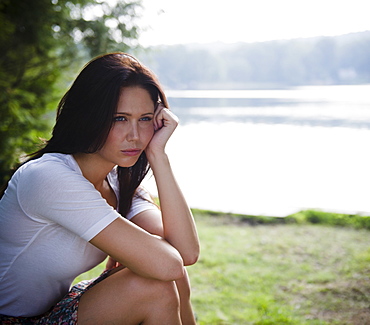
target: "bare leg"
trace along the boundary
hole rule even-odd
[[[184,277],[176,281],[176,285],[179,293],[180,301],[180,306],[181,320],[183,325],[195,325],[196,323],[190,299],[191,291],[190,281],[186,270],[186,268],[184,273],[185,273]]]
[[[179,298],[178,292],[174,282],[166,282],[143,278],[126,269],[123,269],[116,272],[86,292],[81,298],[78,311],[78,325],[85,325],[122,324],[126,325],[135,324],[155,325],[159,324],[168,325],[181,325],[180,315]]]

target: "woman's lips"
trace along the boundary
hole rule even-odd
[[[136,156],[140,154],[141,153],[141,149],[135,148],[133,149],[131,149],[121,150],[122,153],[127,156]]]

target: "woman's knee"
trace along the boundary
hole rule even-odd
[[[136,275],[133,275],[129,285],[131,288],[130,292],[134,292],[142,297],[142,302],[147,301],[150,303],[156,302],[164,304],[179,304],[179,296],[177,287],[174,281],[163,281],[151,279],[144,278]]]
[[[83,295],[80,302],[79,313],[79,321],[86,318],[91,319],[93,315],[98,315],[103,316],[105,320],[110,318],[115,319],[125,319],[129,323],[128,318],[141,322],[144,315],[150,315],[159,314],[155,316],[159,318],[161,312],[175,314],[179,311],[180,301],[177,287],[173,281],[165,282],[157,280],[145,278],[137,275],[129,270],[126,269],[113,274],[92,288]]]
[[[141,310],[147,317],[160,320],[159,319],[167,314],[172,316],[170,317],[177,317],[175,315],[179,314],[180,308],[180,298],[177,286],[174,281],[170,281],[166,282],[158,280],[144,278],[135,274],[131,274],[131,279],[129,279],[129,292],[132,300],[139,304]],[[121,292],[125,297],[125,291]]]
[[[166,304],[168,303],[173,304],[177,304],[179,300],[178,290],[174,281],[162,281],[154,279],[145,278],[138,275],[127,269],[114,273],[105,280],[101,281],[102,286],[106,285],[114,289],[115,295],[117,298],[125,300],[129,299],[132,301],[139,301],[141,305],[146,303],[153,304],[153,302]]]

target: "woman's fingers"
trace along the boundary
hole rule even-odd
[[[120,266],[122,266],[122,264],[116,261],[116,260],[109,256],[109,257],[106,264],[105,270],[108,270],[119,267]]]
[[[174,114],[167,108],[161,103],[160,102],[154,116],[154,127],[156,131],[164,127],[171,126],[173,126],[175,129],[178,123],[178,119],[176,115]]]
[[[147,154],[152,153],[165,151],[165,147],[168,140],[176,128],[178,124],[178,119],[176,115],[168,109],[164,107],[162,103],[160,103],[157,108],[154,115],[153,121],[153,125],[155,132],[146,150]]]
[[[154,119],[154,123],[155,129],[156,131],[162,128],[164,124],[163,121],[163,111],[165,108],[165,106],[161,103],[160,102],[155,112]]]
[[[107,263],[106,262],[106,266],[105,270],[108,270],[114,268],[117,262],[111,257],[109,257]]]

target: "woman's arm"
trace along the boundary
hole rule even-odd
[[[183,261],[178,251],[164,239],[158,236],[152,235],[133,223],[121,217],[114,221],[94,237],[89,242],[109,255],[113,259],[139,275],[164,281],[169,281],[178,279],[183,277],[184,272]]]
[[[145,210],[139,213],[130,219],[130,221],[151,234],[159,236],[163,238],[163,228],[161,215],[160,210],[148,209],[150,210]],[[111,257],[109,257],[106,264],[106,270],[112,269],[122,265]]]
[[[159,107],[156,112],[154,124],[156,131],[151,141],[146,150],[146,154],[154,175],[156,181],[162,214],[163,232],[164,239],[177,249],[182,257],[185,265],[190,265],[195,263],[198,259],[200,247],[195,223],[191,212],[176,180],[174,175],[167,155],[165,152],[166,143],[178,124],[177,117],[166,108]]]

